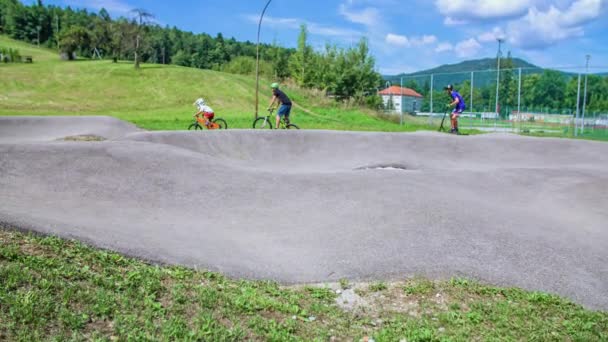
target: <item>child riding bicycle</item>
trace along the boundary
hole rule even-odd
[[[192,104],[198,107],[198,112],[192,117],[195,117],[199,122],[199,118],[202,113],[203,118],[203,122],[205,126],[209,129],[209,128],[213,128],[212,125],[213,125],[212,121],[214,117],[214,112],[212,108],[208,106],[203,98],[199,98]]]

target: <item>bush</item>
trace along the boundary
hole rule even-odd
[[[13,62],[13,63],[17,62],[21,62],[22,57],[21,56],[19,50],[15,49],[0,47],[0,55],[2,56],[0,59],[2,62],[7,63]]]

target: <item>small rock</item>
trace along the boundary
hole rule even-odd
[[[341,294],[342,292],[342,290],[338,289],[334,292],[336,292],[336,294]]]
[[[311,322],[316,320],[316,317],[315,316],[311,316],[307,319],[310,321],[311,321]]]

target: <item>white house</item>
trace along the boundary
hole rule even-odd
[[[378,92],[378,95],[382,97],[384,107],[390,112],[398,114],[401,113],[414,113],[420,111],[422,104],[423,96],[412,89],[398,86],[392,86],[390,87]]]

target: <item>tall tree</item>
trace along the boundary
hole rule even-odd
[[[308,86],[307,70],[307,66],[312,50],[307,43],[307,38],[308,34],[306,25],[302,24],[300,28],[300,33],[298,37],[298,44],[297,49],[295,54],[293,54],[289,65],[292,72],[293,77],[299,85],[304,86]]]
[[[69,29],[62,32],[59,39],[59,46],[62,52],[66,54],[68,60],[74,60],[75,56],[75,52],[78,50],[84,50],[89,47],[90,41],[90,37],[88,31],[84,27],[78,26],[74,26]]]
[[[136,70],[140,68],[141,43],[144,38],[144,27],[150,20],[155,17],[150,13],[144,9],[139,8],[131,11],[136,15],[137,25],[137,30],[135,48],[134,54],[135,66]]]

